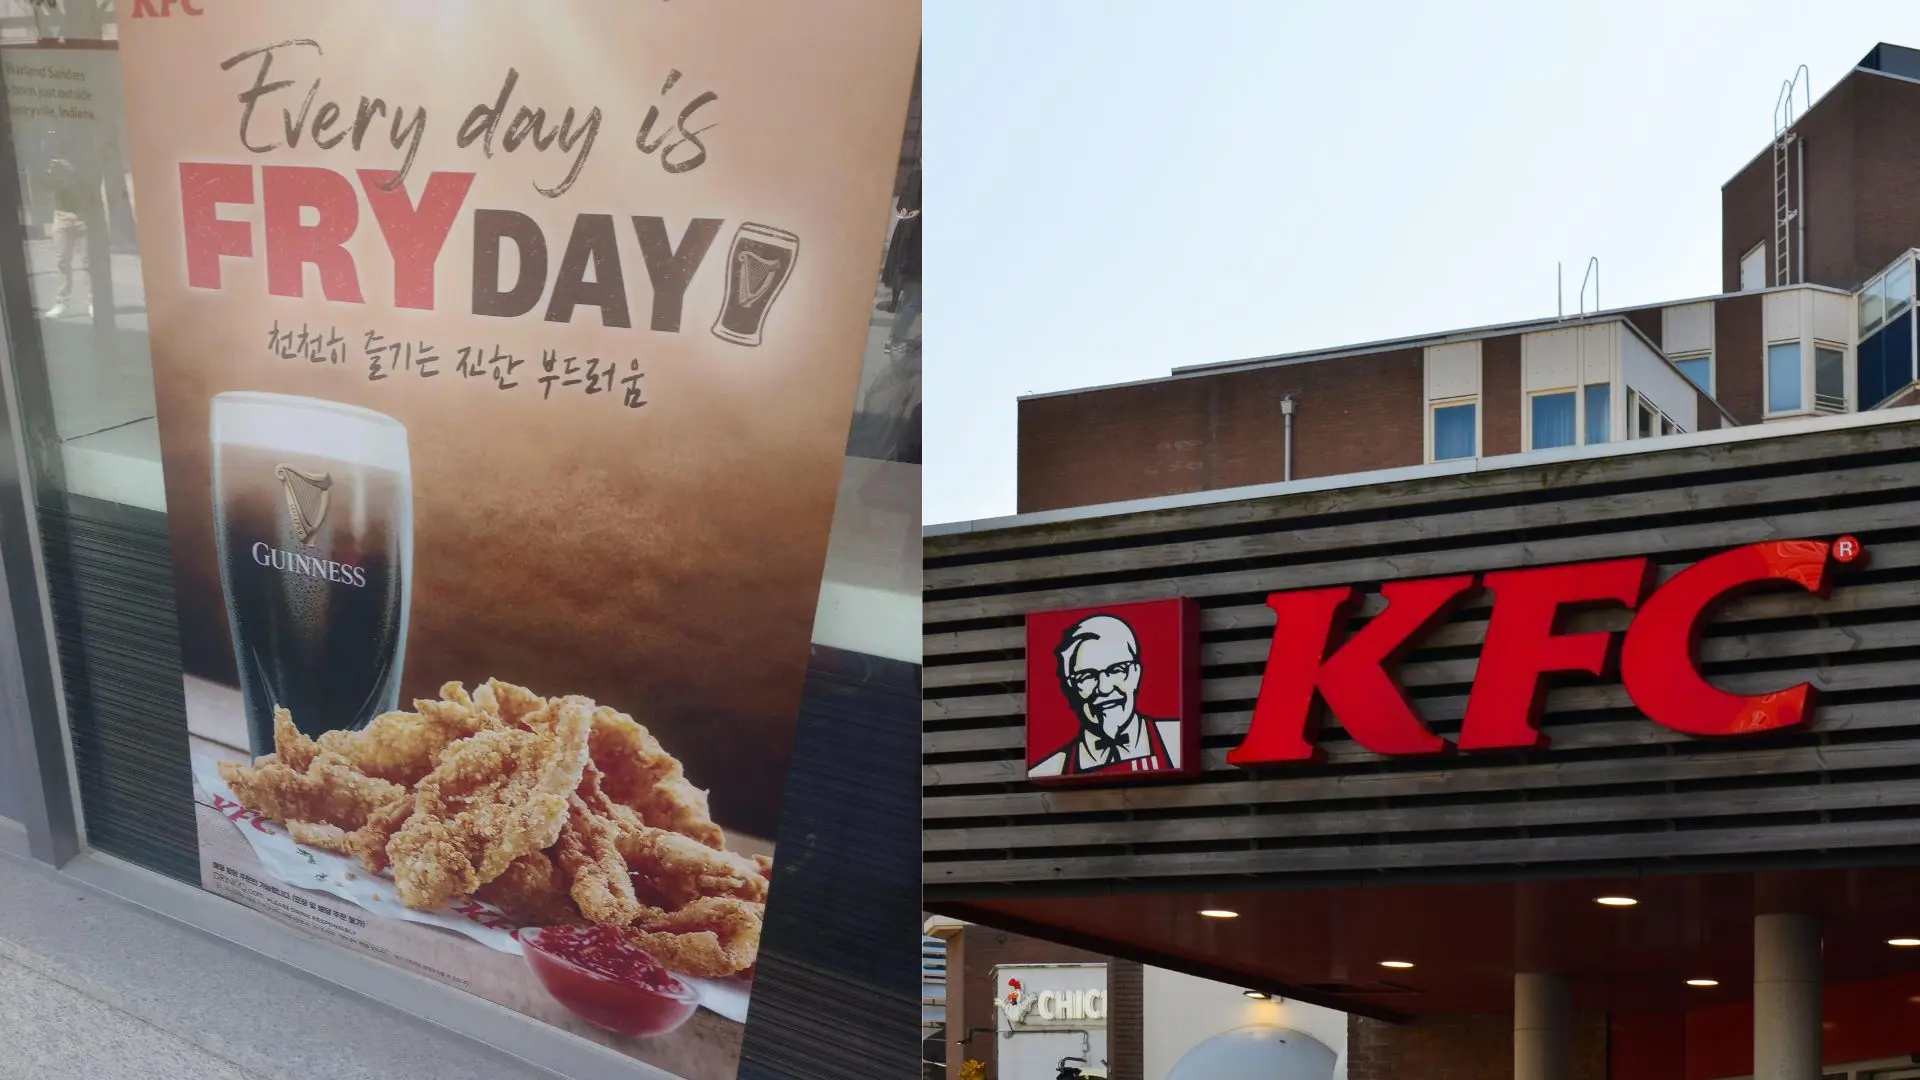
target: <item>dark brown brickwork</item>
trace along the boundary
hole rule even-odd
[[[1484,414],[1482,420],[1483,455],[1488,456],[1521,452],[1522,446],[1522,335],[1509,335],[1483,340],[1481,383]]]
[[[1920,174],[1920,83],[1855,71],[1834,88],[1796,126],[1805,144],[1805,281],[1853,291],[1903,250],[1920,244],[1920,200],[1914,199],[1914,177]],[[1768,285],[1773,285],[1774,160],[1770,147],[1751,160],[1722,188],[1723,288],[1730,292],[1739,289],[1738,259],[1757,242],[1768,240]],[[1790,172],[1798,178],[1797,153]]]
[[[1759,423],[1763,414],[1762,298],[1758,295],[1743,295],[1718,299],[1715,308],[1715,390],[1721,405],[1742,425]]]
[[[1294,478],[1300,479],[1420,464],[1425,459],[1422,444],[1424,395],[1423,350],[1416,348],[1023,400],[1018,413],[1018,509],[1020,513],[1278,481],[1284,479],[1284,422],[1279,401],[1294,394]]]
[[[1721,425],[1721,413],[1715,406],[1713,399],[1703,392],[1697,392],[1697,414],[1699,419],[1697,430],[1702,431],[1717,430]]]
[[[988,1080],[997,1080],[993,969],[1003,964],[1109,963],[1109,958],[1069,947],[970,924],[948,941],[947,1048],[947,1080],[958,1080],[960,1066],[969,1058],[983,1062]],[[1109,1020],[1109,1039],[1113,1037],[1113,1022]]]
[[[1626,318],[1638,329],[1657,347],[1663,347],[1664,322],[1663,317],[1663,307],[1653,307],[1634,310],[1626,313]]]
[[[1346,1080],[1510,1080],[1513,1075],[1512,1017],[1503,1014],[1437,1016],[1400,1026],[1350,1015]],[[1570,1050],[1569,1080],[1607,1080],[1607,1031],[1604,1017],[1580,1014],[1574,1018]]]
[[[1920,197],[1916,197],[1916,177],[1920,177],[1920,84],[1892,78],[1860,76],[1858,85],[1856,135],[1858,204],[1855,229],[1857,256],[1854,265],[1856,276],[1849,288],[1854,288],[1904,250],[1920,245]]]
[[[1108,1048],[1110,1080],[1145,1080],[1144,1071],[1144,977],[1142,964],[1118,959],[1108,961]]]

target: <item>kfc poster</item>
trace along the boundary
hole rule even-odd
[[[1193,600],[1175,598],[1096,608],[1028,614],[1026,619],[1028,780],[1037,784],[1112,784],[1174,779],[1197,775],[1199,768],[1199,615]]]
[[[897,0],[542,0],[203,0],[194,6],[122,1],[118,13],[182,634],[204,886],[312,932],[500,1003],[687,1078],[735,1076],[774,861],[774,839],[918,46],[918,5]]]

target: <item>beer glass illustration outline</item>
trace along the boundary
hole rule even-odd
[[[771,308],[792,277],[798,259],[799,239],[794,233],[761,223],[747,222],[738,227],[728,249],[722,305],[711,332],[723,340],[747,347],[759,347]]]
[[[398,708],[410,618],[413,550],[413,493],[409,443],[405,425],[384,413],[319,398],[241,391],[215,394],[210,409],[213,520],[222,589],[253,755],[273,752],[273,710],[284,706],[308,735],[341,728],[355,728]]]

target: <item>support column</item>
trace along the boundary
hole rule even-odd
[[[1762,914],[1755,917],[1754,1050],[1754,1080],[1820,1080],[1822,1073],[1822,929],[1819,917],[1799,914]]]
[[[1514,1080],[1568,1080],[1570,1009],[1567,981],[1564,975],[1517,973],[1515,977]]]

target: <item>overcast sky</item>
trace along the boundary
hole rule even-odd
[[[1556,262],[1565,262],[1569,310],[1589,256],[1601,259],[1601,303],[1610,308],[1719,291],[1719,186],[1769,144],[1779,87],[1806,63],[1815,101],[1881,40],[1920,47],[1920,5],[1910,0],[1811,4],[1752,0],[1464,3],[1304,3],[1291,0],[925,0],[926,153],[925,520],[938,523],[1014,512],[1017,396],[1166,375],[1172,367],[1553,315]]]

